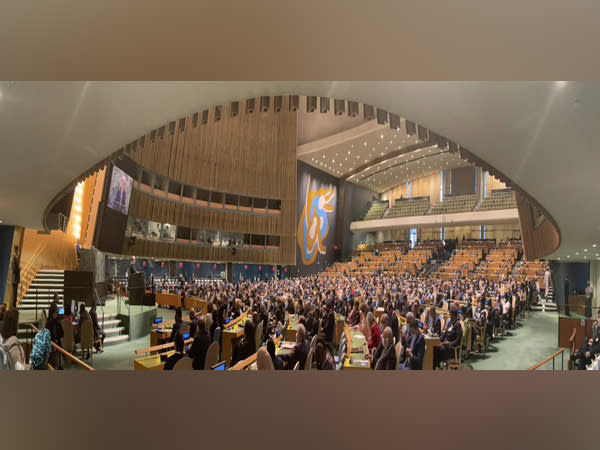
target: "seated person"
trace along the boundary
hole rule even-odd
[[[288,362],[286,368],[292,369],[298,361],[300,364],[298,369],[304,370],[306,359],[310,350],[310,344],[306,338],[306,331],[304,326],[300,324],[297,329],[296,336],[296,344],[292,352],[281,356],[282,361]]]
[[[196,327],[196,333],[192,344],[187,353],[190,358],[193,359],[193,370],[202,370],[204,369],[206,353],[211,343],[211,339],[206,327],[206,322],[202,319],[198,319]]]
[[[379,327],[375,322],[374,314],[370,311],[367,315],[367,322],[370,328],[370,338],[368,341],[367,345],[370,352],[374,351],[381,343],[381,331]]]
[[[232,365],[256,353],[256,342],[255,329],[253,324],[251,320],[246,320],[244,327],[244,335],[240,341],[238,341],[233,349],[232,356]]]
[[[403,347],[401,354],[401,362],[399,368],[402,370],[422,370],[425,352],[425,337],[419,330],[417,321],[413,321],[410,325],[410,337],[408,341],[409,343],[407,347]]]
[[[196,317],[196,313],[192,310],[190,310],[188,314],[190,324],[189,325],[189,330],[190,336],[194,337],[196,334],[196,328],[198,320]]]
[[[376,370],[396,370],[396,354],[393,339],[393,334],[392,330],[389,326],[385,326],[383,334],[382,341],[371,358],[371,367]]]
[[[426,321],[425,327],[426,331],[431,333],[437,336],[441,336],[441,318],[437,314],[436,308],[433,306],[430,307],[425,321]]]
[[[597,314],[597,321],[593,324],[592,331],[592,336],[585,340],[580,350],[581,356],[579,363],[578,370],[585,370],[595,357],[596,354],[600,353],[600,309]]]
[[[180,359],[184,357],[184,341],[183,337],[181,333],[177,332],[174,339],[175,353],[168,358],[165,363],[164,370],[173,370],[174,366]]]
[[[270,356],[275,370],[283,370],[284,368],[282,359],[278,356],[276,354],[276,349],[274,341],[270,338],[267,342],[267,350]]]
[[[446,323],[445,328],[441,336],[441,345],[434,348],[434,368],[438,366],[441,362],[446,362],[453,353],[453,349],[459,347],[462,339],[462,328],[458,319],[458,312],[455,305],[451,305],[449,312],[450,312],[450,320]]]
[[[19,312],[17,307],[5,312],[3,326],[1,334],[3,347],[7,357],[8,357],[8,365],[13,370],[26,370],[29,368],[26,363],[26,356],[23,348],[17,337],[19,318]]]
[[[315,351],[315,358],[317,370],[335,370],[335,361],[333,356],[327,344],[323,339],[319,339],[316,346]]]

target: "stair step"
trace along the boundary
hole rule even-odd
[[[37,272],[40,273],[44,273],[44,274],[48,273],[53,274],[55,273],[64,274],[65,271],[61,269],[41,269]]]
[[[106,337],[118,335],[125,331],[125,327],[121,326],[120,327],[108,328],[104,328],[104,331],[106,335]]]
[[[106,320],[105,318],[104,323],[103,327],[106,328],[104,329],[116,327],[120,325],[121,321],[120,319],[112,319]],[[99,317],[99,323],[101,327],[102,325],[102,321]]]
[[[53,283],[39,282],[35,281],[30,284],[29,290],[42,289],[50,289],[48,288],[55,289],[64,290],[64,284],[62,283]]]
[[[128,335],[117,335],[119,336],[114,336],[106,337],[104,341],[104,346],[116,344],[128,341],[129,337]]]

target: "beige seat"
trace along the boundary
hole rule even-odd
[[[299,370],[300,364],[299,360],[298,362],[296,362],[295,366],[294,364],[293,370]]]
[[[212,367],[219,362],[219,342],[212,342],[208,348],[205,358],[204,370],[211,370]]]
[[[263,328],[262,323],[258,323],[260,324],[257,326],[255,337],[256,341],[256,348],[258,348],[261,346],[262,342]]]
[[[399,365],[402,348],[402,343],[400,342],[398,342],[395,346],[396,359],[397,365]]]
[[[311,346],[311,350],[313,350],[316,346],[317,341],[318,337],[319,336],[314,336],[311,341],[310,348]]]
[[[81,326],[80,335],[80,344],[82,355],[82,357],[87,349],[90,353],[90,357],[93,362],[93,357],[94,335],[92,321],[87,319]]]
[[[185,356],[178,361],[177,362],[173,368],[173,370],[193,370],[193,361],[190,357]]]
[[[267,351],[266,347],[261,347],[257,353],[257,370],[275,370],[271,357]]]
[[[61,322],[61,326],[63,330],[63,337],[61,342],[63,349],[70,353],[73,353],[75,348],[74,333],[73,326],[72,322],[64,318]]]
[[[311,370],[312,368],[312,361],[314,350],[312,347],[310,351],[305,362],[304,370]]]

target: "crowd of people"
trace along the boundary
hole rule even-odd
[[[419,369],[423,368],[424,342],[421,330],[439,336],[442,344],[434,349],[434,362],[437,367],[446,361],[461,342],[463,331],[460,325],[460,320],[469,319],[486,325],[481,331],[491,336],[502,320],[504,327],[512,327],[514,315],[535,302],[539,294],[534,281],[518,282],[510,277],[502,283],[490,281],[484,278],[443,280],[433,277],[423,279],[408,275],[378,273],[371,276],[360,275],[330,278],[313,276],[264,281],[243,281],[239,283],[216,281],[205,283],[184,282],[172,288],[176,293],[205,299],[208,303],[208,314],[203,316],[202,346],[195,339],[191,349],[205,349],[198,354],[204,355],[217,327],[223,330],[227,319],[235,319],[247,310],[251,313],[244,326],[244,337],[234,344],[232,365],[257,352],[256,331],[260,326],[269,352],[274,354],[274,347],[268,342],[286,323],[286,312],[297,315],[302,331],[297,333],[298,354],[306,358],[306,345],[315,336],[321,336],[315,347],[314,362],[318,369],[336,368],[333,362],[336,351],[335,338],[335,313],[344,316],[349,325],[363,334],[368,343],[369,357],[372,369]],[[284,359],[271,355],[275,369],[294,367]],[[442,330],[440,317],[436,308],[448,308],[450,318]],[[176,313],[176,322],[172,339],[175,340],[182,313],[180,308]],[[394,348],[396,343],[403,343],[399,362]],[[384,313],[379,320],[375,320],[375,311],[383,307]],[[399,327],[398,314],[406,319],[406,327]],[[302,367],[305,360],[299,359]],[[476,330],[472,339],[477,338]]]

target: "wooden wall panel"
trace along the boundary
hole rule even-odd
[[[519,217],[524,254],[524,258],[528,260],[534,260],[542,258],[552,253],[558,248],[560,241],[560,237],[558,231],[548,219],[544,220],[537,228],[534,225],[534,220],[531,214],[530,201],[524,196],[517,192],[515,193],[517,206],[519,213]]]
[[[203,125],[201,111],[196,127],[193,126],[193,115],[185,118],[185,127],[181,128],[177,119],[174,129],[168,124],[144,136],[144,146],[138,145],[129,155],[136,163],[152,172],[184,184],[212,191],[258,198],[276,199],[281,201],[281,211],[279,217],[270,217],[224,212],[168,201],[134,190],[130,206],[130,215],[149,220],[200,229],[274,235],[280,236],[281,250],[276,252],[281,258],[273,263],[290,265],[295,263],[296,174],[297,113],[289,110],[289,97],[285,96],[279,113],[272,109],[262,113],[257,107],[253,113],[247,113],[245,102],[241,102],[237,116],[231,117],[231,104],[209,108],[208,122]],[[221,109],[220,120],[214,120],[217,107]],[[172,251],[158,246],[164,251]]]

